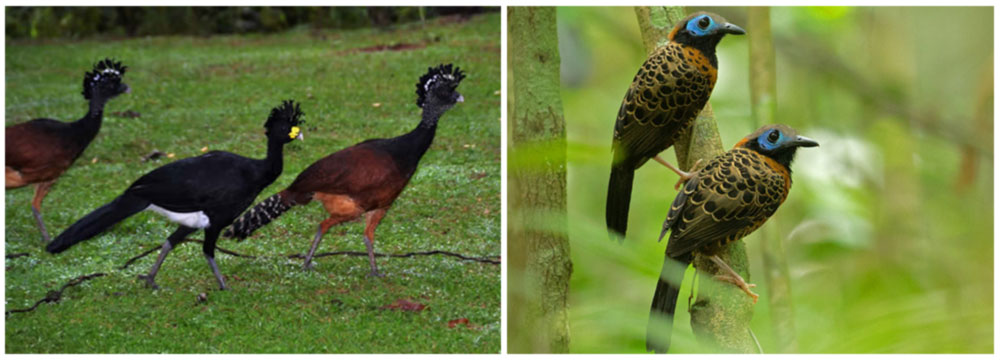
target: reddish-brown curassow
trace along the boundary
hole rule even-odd
[[[5,185],[6,189],[18,188],[32,184],[36,185],[31,208],[44,243],[51,241],[41,215],[41,203],[54,183],[74,162],[95,138],[101,127],[105,104],[113,98],[123,93],[129,92],[129,86],[121,81],[127,67],[109,58],[98,62],[90,72],[84,74],[82,95],[89,103],[89,109],[81,119],[69,123],[46,118],[39,118],[5,128],[5,158],[6,172]]]
[[[755,285],[749,284],[716,255],[725,245],[742,238],[759,228],[778,208],[786,198],[791,185],[791,163],[798,148],[819,146],[817,142],[797,134],[795,130],[783,125],[769,125],[761,128],[738,142],[733,149],[712,159],[704,168],[693,173],[673,202],[663,225],[660,240],[669,230],[670,234],[664,262],[652,301],[646,341],[648,351],[666,352],[669,347],[674,313],[679,290],[687,265],[691,263],[696,253],[708,257],[726,274],[718,276],[719,280],[730,282],[738,286],[756,301],[757,296],[749,289]]]
[[[256,196],[279,176],[283,167],[283,146],[301,136],[299,125],[302,114],[299,105],[288,99],[279,107],[273,108],[265,124],[267,143],[267,151],[265,159],[253,159],[222,151],[212,151],[199,156],[180,160],[160,167],[142,176],[111,202],[86,215],[56,237],[46,248],[49,253],[59,253],[78,243],[98,235],[115,224],[143,210],[151,210],[166,216],[169,220],[180,225],[166,240],[158,257],[145,279],[149,286],[156,289],[155,276],[169,252],[190,234],[204,228],[203,253],[221,289],[227,288],[214,259],[216,243],[222,230],[253,202]]]
[[[289,187],[261,202],[237,220],[224,236],[244,239],[257,229],[269,223],[295,205],[302,205],[314,200],[321,202],[329,216],[320,223],[303,265],[307,269],[311,267],[311,260],[324,234],[333,226],[366,215],[367,224],[364,233],[364,242],[368,252],[371,275],[380,276],[374,257],[374,232],[387,211],[406,186],[416,170],[420,160],[433,141],[439,119],[445,112],[465,99],[455,90],[465,76],[461,70],[449,64],[431,68],[417,83],[417,104],[422,110],[422,119],[415,129],[398,137],[386,139],[370,139],[331,154],[317,161],[301,172]]]
[[[626,234],[633,181],[635,171],[650,159],[656,160],[679,174],[683,182],[689,175],[659,157],[659,153],[672,146],[677,139],[686,132],[695,118],[708,101],[716,82],[718,62],[715,49],[718,44],[726,34],[745,34],[743,29],[712,13],[700,12],[689,15],[678,23],[668,35],[669,42],[651,52],[635,76],[620,106],[614,128],[613,141],[613,159],[609,180],[606,204],[606,224],[613,237],[621,240]]]

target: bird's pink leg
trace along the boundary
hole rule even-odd
[[[744,291],[749,296],[753,299],[753,300],[756,305],[759,295],[749,289],[757,286],[753,284],[746,283],[744,279],[729,266],[720,258],[716,255],[712,255],[710,258],[715,264],[728,273],[729,274],[718,275],[714,276],[717,280],[729,282],[735,285]]]

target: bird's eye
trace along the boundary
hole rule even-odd
[[[780,132],[777,130],[772,130],[768,135],[767,139],[771,144],[775,143],[779,140],[780,136]]]
[[[704,16],[706,17],[703,17],[699,20],[698,25],[701,29],[707,29],[711,22],[711,21],[708,16]]]

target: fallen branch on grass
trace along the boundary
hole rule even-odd
[[[500,265],[500,261],[501,260],[481,257],[471,257],[451,252],[439,250],[434,250],[430,251],[412,252],[401,254],[387,254],[375,253],[375,257],[383,257],[406,258],[415,256],[438,255],[443,255],[455,257],[463,260],[467,260],[496,265]],[[367,252],[351,251],[338,251],[334,252],[330,252],[315,254],[314,258],[326,256],[340,255],[357,256],[368,256]],[[287,255],[288,258],[304,258],[304,255],[300,254]]]
[[[24,252],[23,253],[19,253],[9,254],[5,255],[5,258],[8,259],[12,259],[20,257],[30,256],[30,253]]]
[[[9,316],[14,313],[27,312],[35,310],[40,304],[58,302],[61,298],[62,294],[67,288],[79,285],[80,284],[91,279],[108,275],[105,273],[99,273],[101,272],[80,276],[69,281],[58,290],[49,291],[45,297],[39,300],[32,306],[28,308],[9,310],[5,312],[5,316]]]
[[[57,291],[50,291],[45,298],[38,300],[31,308],[10,310],[6,312],[6,316],[20,312],[29,312],[35,310],[40,304],[44,303],[59,302],[62,293],[66,288],[78,285],[83,282],[94,278],[108,275],[104,273],[93,273],[95,274],[84,275],[71,280]],[[461,254],[439,250],[431,250],[433,251],[412,252],[401,254],[386,254],[376,253],[375,256],[384,257],[406,258],[421,255],[425,256],[430,255],[443,255],[456,257],[462,260],[466,260],[497,265],[500,265],[500,260],[496,259],[466,256]],[[127,268],[137,261],[155,252],[161,248],[154,247],[136,256],[131,258],[117,269],[122,270]],[[337,251],[317,254],[313,258],[338,255],[357,256],[367,256],[367,252],[351,251]],[[223,253],[234,256],[251,259],[264,258],[269,256],[256,256],[243,254],[219,247],[215,248]],[[303,254],[294,254],[279,256],[272,256],[270,257],[304,258]],[[27,256],[27,253],[8,255],[8,258],[23,256]],[[191,242],[202,243],[202,240],[188,239],[183,242]]]
[[[440,250],[432,250],[428,251],[412,252],[401,254],[389,254],[375,253],[375,257],[383,257],[406,258],[417,256],[442,255],[450,256],[465,260],[496,265],[500,265],[500,260],[486,257],[472,257],[452,252]],[[220,247],[216,247],[217,251],[233,256],[244,258],[253,259],[271,257],[281,257],[295,259],[300,259],[306,257],[299,253],[279,256],[259,256],[243,254]],[[315,254],[314,258],[339,255],[354,256],[368,256],[367,252],[351,251],[335,251]],[[161,248],[159,247],[154,247],[130,259],[118,269],[125,269],[131,265],[136,261],[147,256]],[[203,240],[188,239],[181,243],[190,242],[203,243]]]

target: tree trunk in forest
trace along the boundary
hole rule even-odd
[[[993,77],[993,57],[983,63],[985,63],[976,97],[973,112],[973,118],[975,128],[978,133],[985,134],[993,134]],[[977,169],[977,165],[980,161],[978,153],[974,147],[965,144],[962,148],[961,163],[960,170],[957,175],[955,189],[960,193],[967,192],[973,185],[976,177]],[[993,148],[991,144],[986,148]]]
[[[691,314],[691,327],[696,337],[703,342],[726,352],[755,353],[759,349],[749,327],[753,312],[753,304],[744,292],[728,283],[719,283],[711,277],[722,273],[711,260],[698,256],[692,262],[700,278],[697,299],[689,310]],[[710,103],[706,105],[694,122],[688,136],[680,139],[673,145],[679,168],[688,169],[701,158],[704,163],[724,152]],[[675,23],[684,17],[685,13],[680,7],[635,7],[641,33],[647,52],[653,51],[657,45],[667,43],[667,35]],[[717,255],[750,282],[748,262],[744,242],[736,241],[729,245]]]
[[[914,159],[920,152],[923,142],[915,133],[920,119],[897,115],[886,116],[880,103],[865,101],[861,107],[868,138],[879,144],[882,163],[883,179],[886,188],[881,201],[876,202],[877,210],[872,217],[876,222],[875,252],[886,267],[897,266],[932,253],[939,244],[923,235],[922,201],[925,197],[925,186],[919,175],[922,167]],[[913,52],[918,41],[905,32],[879,31],[888,28],[899,28],[908,22],[908,17],[898,12],[877,15],[872,8],[863,8],[859,15],[858,30],[871,32],[863,49],[856,58],[862,66],[861,71],[866,81],[881,86],[885,84],[917,84],[920,75],[915,61],[886,62],[886,57]],[[896,91],[891,95],[904,112],[915,108],[917,92],[913,91]]]
[[[790,291],[789,271],[782,236],[771,229],[777,228],[778,218],[771,218],[768,226],[759,229],[754,237],[759,241],[763,255],[764,275],[767,286],[767,300],[771,311],[771,320],[777,353],[797,353],[797,343]],[[750,88],[752,115],[757,127],[776,123],[776,76],[775,53],[771,34],[770,7],[749,7],[748,12],[747,36],[749,41],[750,61]]]
[[[566,142],[560,95],[559,58],[555,9],[550,7],[508,7],[508,85],[510,90],[508,98],[508,165],[508,192],[508,353],[568,353],[569,334],[566,305],[572,269],[566,223]]]

